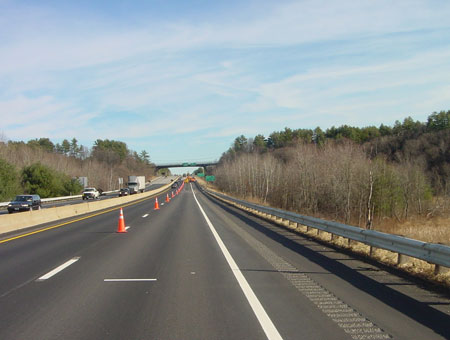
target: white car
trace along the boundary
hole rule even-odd
[[[98,192],[96,188],[85,188],[82,194],[82,198],[83,200],[94,199],[99,199],[100,195],[99,190]]]

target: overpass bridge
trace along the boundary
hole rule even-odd
[[[175,162],[166,164],[155,164],[156,171],[157,170],[168,168],[192,167],[201,167],[205,168],[210,166],[214,166],[218,164],[218,161],[212,161],[208,162],[202,161],[204,162],[187,162],[179,163]]]

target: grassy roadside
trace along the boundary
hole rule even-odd
[[[253,214],[276,223],[282,227],[318,240],[329,243],[337,247],[377,261],[381,263],[398,269],[408,274],[433,283],[446,288],[450,288],[450,270],[442,273],[435,273],[435,266],[425,261],[413,258],[408,258],[403,264],[397,264],[398,257],[397,253],[382,249],[376,249],[362,243],[354,241],[349,242],[347,238],[333,236],[329,233],[320,231],[316,229],[289,223],[285,221],[274,220],[256,212],[249,212]],[[390,233],[395,230],[395,234],[432,243],[440,243],[449,244],[450,238],[450,218],[437,217],[432,219],[412,222],[397,223],[390,221],[383,226],[375,229],[381,232]],[[206,183],[202,178],[197,178],[199,184],[213,191],[220,191],[210,183]],[[246,199],[250,202],[262,205],[262,203],[252,199]]]

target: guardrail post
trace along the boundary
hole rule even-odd
[[[446,267],[436,264],[435,263],[434,274],[436,275],[441,274],[445,274],[449,272],[450,272],[450,268]]]
[[[397,261],[397,265],[401,265],[406,263],[411,262],[412,257],[402,254],[398,253]]]
[[[372,246],[370,246],[369,249],[369,256],[372,257],[374,256],[372,255],[374,255],[377,248]]]

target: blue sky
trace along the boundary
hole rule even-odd
[[[409,116],[424,122],[431,112],[450,109],[450,1],[388,0],[229,1],[16,1],[0,0],[0,135],[1,139],[24,140],[47,137],[56,142],[75,137],[81,144],[90,147],[97,138],[125,141],[129,148],[136,151],[147,150],[153,162],[217,160],[238,135],[268,134],[285,128],[327,128],[344,124],[359,126],[390,124]]]

